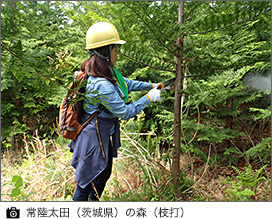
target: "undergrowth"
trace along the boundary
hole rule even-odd
[[[244,166],[235,166],[233,162],[229,161],[231,165],[226,165],[221,155],[217,154],[216,146],[212,144],[208,147],[208,151],[202,150],[201,154],[183,147],[181,156],[179,186],[173,185],[171,174],[171,148],[166,150],[160,148],[155,132],[137,133],[137,121],[132,120],[121,125],[121,134],[122,146],[119,150],[117,160],[115,158],[111,177],[107,183],[100,201],[227,201],[271,201],[271,170],[269,165],[270,161],[262,152],[270,149],[270,138],[265,139],[254,147],[244,152],[237,150],[226,150],[224,156],[231,156],[235,155],[246,161]],[[72,156],[67,146],[69,142],[62,138],[54,139],[43,139],[37,135],[30,138],[25,136],[21,150],[13,151],[8,149],[2,154],[1,165],[2,169],[1,176],[1,201],[71,201],[76,187],[73,168],[70,164]],[[258,167],[250,165],[258,162]]]
[[[50,201],[71,200],[71,196],[73,193],[75,186],[74,171],[70,164],[71,158],[71,154],[67,148],[55,140],[45,139],[41,140],[39,136],[34,137],[28,141],[25,135],[22,151],[15,151],[7,150],[3,155],[1,161],[2,182],[1,183],[1,201]],[[64,143],[62,139],[60,142]]]

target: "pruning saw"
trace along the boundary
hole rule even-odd
[[[162,86],[160,86],[159,84],[158,89],[165,90],[166,90],[166,87],[171,86],[173,83],[174,85],[175,80],[176,82],[176,77],[173,78],[162,83],[164,87],[163,89]]]

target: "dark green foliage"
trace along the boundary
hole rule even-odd
[[[248,150],[252,145],[249,140],[246,144],[231,151],[227,148],[232,148],[230,141],[246,138],[250,139],[250,130],[255,126],[253,118],[258,117],[251,108],[257,108],[261,112],[267,112],[268,119],[271,114],[268,108],[270,104],[265,102],[263,98],[264,94],[260,92],[252,90],[243,83],[243,78],[250,74],[261,74],[267,76],[271,68],[270,58],[271,54],[270,41],[270,2],[237,2],[221,1],[217,2],[185,2],[185,22],[181,27],[177,25],[177,14],[178,2],[163,2],[159,3],[141,2],[135,2],[115,3],[116,6],[108,16],[115,21],[117,26],[124,30],[124,36],[128,43],[122,46],[122,51],[133,58],[152,66],[169,70],[169,72],[156,71],[141,64],[135,69],[130,78],[155,82],[161,82],[174,76],[170,71],[175,69],[175,56],[169,51],[176,52],[174,45],[178,36],[185,33],[184,44],[184,63],[183,74],[190,75],[204,75],[187,79],[187,89],[180,91],[185,96],[182,126],[184,132],[181,140],[185,143],[191,143],[182,149],[185,153],[190,147],[198,157],[201,153],[198,149],[203,144],[209,143],[228,146],[219,150],[222,155],[221,160],[225,162],[224,156],[241,157],[240,151]],[[139,129],[143,132],[149,130],[157,132],[162,146],[166,142],[171,148],[173,125],[173,108],[174,104],[173,91],[162,93],[163,101],[159,104],[152,104],[150,108],[145,110],[145,122]],[[262,132],[253,135],[255,143],[261,141]],[[119,69],[126,74],[126,66],[122,64]],[[139,98],[142,94],[132,95],[133,99]],[[115,12],[119,9],[123,11],[122,16]]]
[[[249,161],[251,159],[255,161],[256,162],[262,161],[262,164],[270,164],[271,162],[271,136],[270,138],[262,139],[262,141],[257,144],[253,147],[252,147],[245,152],[245,154]]]
[[[68,24],[68,18],[61,3],[43,2],[19,2],[1,1],[1,44],[10,50],[9,51],[2,47],[1,52],[1,122],[2,129],[1,140],[6,139],[14,145],[14,135],[18,132],[21,132],[19,127],[14,125],[12,121],[16,121],[20,124],[25,124],[29,127],[31,132],[43,125],[43,132],[48,133],[48,128],[52,128],[52,124],[55,123],[59,106],[66,92],[64,88],[54,84],[37,72],[40,72],[54,82],[67,87],[71,82],[73,76],[74,70],[79,68],[84,56],[84,35],[78,30]],[[13,129],[19,129],[16,133],[12,132]],[[82,38],[82,44],[78,43]]]
[[[221,161],[231,164],[237,159],[243,159],[240,153],[246,153],[246,158],[256,160],[260,158],[266,163],[270,162],[267,154],[270,149],[267,144],[271,131],[269,126],[271,113],[270,102],[265,99],[265,93],[254,90],[244,84],[244,76],[259,74],[267,77],[271,71],[271,30],[270,1],[185,1],[184,25],[177,25],[178,15],[178,1],[153,2],[149,1],[127,1],[97,2],[88,1],[72,2],[26,1],[1,1],[1,44],[17,55],[12,54],[2,46],[1,51],[1,139],[4,146],[15,145],[16,140],[14,136],[33,132],[42,125],[43,133],[54,132],[53,127],[58,116],[58,108],[71,82],[74,71],[80,69],[80,63],[88,57],[85,48],[85,33],[92,24],[99,21],[112,22],[117,28],[121,39],[126,39],[127,43],[119,47],[120,52],[116,66],[125,77],[138,80],[154,82],[163,82],[175,76],[177,49],[175,45],[177,37],[184,36],[183,47],[183,74],[188,75],[187,88],[180,91],[185,97],[182,110],[182,153],[188,152],[207,160],[207,145],[215,144],[221,156]],[[162,91],[162,102],[154,103],[144,110],[136,131],[145,132],[149,131],[156,132],[161,147],[171,148],[173,139],[174,103],[174,91]],[[146,93],[138,92],[130,95],[130,100],[134,101]],[[55,82],[65,86],[60,87],[43,77],[38,71]]]

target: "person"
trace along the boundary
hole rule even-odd
[[[76,190],[73,199],[75,201],[99,201],[105,187],[107,181],[111,174],[113,157],[117,157],[117,150],[121,145],[120,140],[119,119],[127,120],[140,112],[152,102],[161,101],[159,86],[163,87],[163,84],[157,84],[132,80],[123,77],[119,71],[114,66],[117,60],[118,51],[117,46],[127,42],[120,39],[117,30],[113,24],[105,22],[100,22],[91,26],[88,30],[86,36],[86,48],[90,57],[81,63],[81,70],[88,74],[88,82],[86,86],[86,98],[85,102],[86,108],[84,109],[83,122],[91,115],[98,110],[99,104],[91,103],[87,101],[98,97],[105,107],[98,115],[94,117],[82,131],[77,138],[68,145],[73,155],[71,164],[75,169],[75,176],[77,183]],[[138,100],[134,102],[126,104],[129,91],[140,91],[143,90],[150,91]]]

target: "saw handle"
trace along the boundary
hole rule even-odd
[[[164,88],[164,85],[161,83],[157,85],[157,89],[161,90],[162,89]]]

